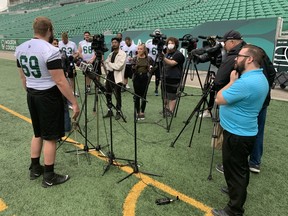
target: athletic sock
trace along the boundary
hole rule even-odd
[[[38,158],[31,158],[31,165],[34,166],[40,165],[40,157],[36,157]]]
[[[44,168],[44,173],[54,173],[54,164],[50,165],[45,165]]]

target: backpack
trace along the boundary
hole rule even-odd
[[[258,47],[260,49],[264,52],[264,57],[260,66],[262,69],[263,67],[263,72],[265,76],[266,77],[269,84],[269,91],[267,96],[264,102],[263,107],[265,107],[269,106],[270,100],[271,100],[271,96],[270,91],[271,93],[271,88],[273,85],[276,74],[276,71],[273,65],[273,64],[270,59],[266,53],[262,48]]]

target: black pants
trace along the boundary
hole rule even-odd
[[[133,82],[133,86],[135,94],[136,94],[142,97],[142,98],[146,99],[147,91],[148,79],[148,75],[147,73],[139,74],[135,73],[134,75]],[[135,107],[138,114],[140,111],[140,98],[138,97],[136,97],[135,102]],[[141,112],[144,113],[145,111],[146,105],[146,101],[142,100],[141,101]]]
[[[115,72],[109,72],[107,76],[107,79],[105,84],[106,92],[106,96],[108,107],[112,102],[112,93],[114,90],[116,101],[116,106],[117,110],[121,110],[122,104],[121,92],[121,88],[120,86],[115,84],[114,73]]]
[[[250,174],[248,162],[248,157],[251,153],[257,136],[241,136],[235,135],[224,130],[224,137],[222,151],[223,162],[225,179],[229,190],[229,196],[230,200],[224,210],[230,215],[237,216],[243,215],[244,211],[243,207],[246,200],[247,192],[247,187],[249,183],[249,178]]]

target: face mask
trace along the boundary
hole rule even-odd
[[[167,48],[170,50],[173,50],[175,46],[174,44],[168,44]]]

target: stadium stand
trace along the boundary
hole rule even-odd
[[[283,31],[288,31],[288,0],[256,0],[252,1],[246,0],[235,0],[231,1],[221,0],[179,0],[167,3],[167,0],[114,0],[100,1],[88,3],[89,2],[50,0],[34,0],[28,2],[19,4],[9,7],[9,12],[0,13],[0,34],[5,38],[30,38],[32,35],[32,28],[31,24],[34,18],[38,16],[46,16],[53,20],[56,36],[59,37],[63,31],[68,31],[70,37],[81,35],[86,30],[96,33],[100,33],[109,32],[114,33],[134,29],[136,30],[162,28],[192,28],[205,22],[210,21],[235,20],[242,20],[258,18],[279,17],[284,18]]]

